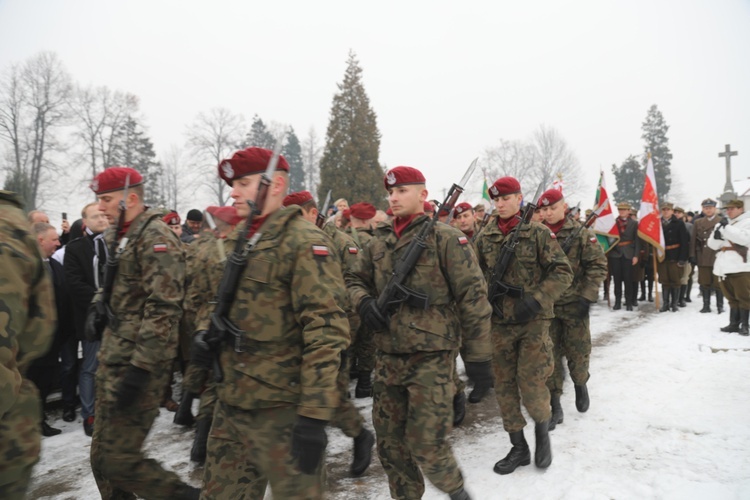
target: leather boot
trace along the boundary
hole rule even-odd
[[[535,465],[539,468],[548,468],[552,461],[551,447],[548,429],[548,421],[537,423],[535,426],[536,449],[535,450]]]
[[[183,392],[179,407],[175,413],[173,423],[183,426],[193,426],[195,419],[191,411],[192,404],[195,394],[184,389]]]
[[[711,313],[710,302],[710,288],[701,286],[700,288],[703,301],[703,307],[700,311],[700,313]],[[718,303],[718,298],[717,301]]]
[[[196,432],[191,450],[190,457],[191,461],[201,464],[205,463],[206,457],[206,448],[208,436],[212,422],[212,418],[204,418],[197,421]]]
[[[613,310],[620,310],[621,308],[621,297],[616,295],[615,302],[614,307],[613,305]]]
[[[670,302],[671,312],[677,312],[679,309],[678,305],[680,288],[678,287],[672,287],[669,289],[671,294],[671,298]]]
[[[740,310],[736,308],[730,308],[730,323],[726,326],[719,329],[723,332],[739,332],[740,326],[740,321],[741,319],[740,314]]]
[[[360,398],[365,398],[372,397],[372,392],[373,390],[371,376],[371,372],[365,371],[360,371],[358,375],[356,388],[355,389],[355,397],[359,399]]]
[[[648,302],[653,302],[653,290],[654,282],[653,280],[649,280],[648,283],[648,299],[647,297]]]
[[[687,305],[685,298],[686,298],[687,289],[687,285],[681,285],[679,289],[679,301],[678,303],[679,307],[686,307]]]
[[[449,496],[450,500],[471,500],[471,498],[464,488],[462,486],[462,488],[455,492],[449,494]]]
[[[42,436],[49,437],[61,434],[62,430],[50,426],[46,420],[42,420],[41,425]]]
[[[530,450],[526,441],[522,430],[509,433],[511,442],[513,446],[507,456],[496,463],[494,467],[494,472],[501,475],[509,474],[515,471],[518,466],[530,465]]]
[[[453,408],[454,412],[453,427],[455,428],[461,424],[465,417],[466,397],[463,391],[461,391],[453,397]]]
[[[641,301],[645,301],[646,299],[646,295],[645,297],[646,291],[646,283],[643,279],[640,283],[640,287],[641,291],[640,295],[637,300]]]
[[[372,457],[372,449],[375,443],[375,438],[372,432],[363,428],[363,429],[358,436],[354,438],[354,445],[353,460],[350,471],[353,477],[357,477],[363,474],[370,465]]]
[[[687,285],[686,297],[685,295],[685,301],[689,303],[692,302],[691,297],[692,288],[693,284],[692,273]]]
[[[718,314],[722,314],[724,310],[724,298],[723,293],[720,289],[716,289],[716,300],[717,310]],[[706,288],[709,290],[711,289]],[[709,295],[710,297],[710,292]]]
[[[748,323],[750,316],[750,310],[744,309],[740,309],[740,318],[739,335],[746,336],[750,335],[750,331]]]
[[[557,424],[563,423],[564,416],[563,411],[560,400],[560,395],[551,394],[551,407],[552,413],[550,421],[549,420],[548,430],[551,431],[555,429]]]
[[[659,312],[666,312],[670,310],[670,289],[665,286],[662,286],[662,294],[663,302],[662,306],[659,310]]]
[[[585,413],[589,409],[590,401],[588,392],[586,384],[579,385],[575,384],[574,385],[576,397],[576,406],[577,410],[581,413]]]

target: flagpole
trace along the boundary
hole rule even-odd
[[[659,299],[659,288],[657,266],[657,260],[655,248],[652,253],[653,271],[654,280],[655,296],[655,303],[656,311],[658,312],[660,308]]]

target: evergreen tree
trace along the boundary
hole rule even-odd
[[[672,156],[668,144],[669,141],[667,135],[669,127],[666,123],[662,114],[658,109],[656,105],[652,105],[648,111],[646,119],[642,125],[642,138],[645,142],[642,163],[645,166],[647,162],[647,156],[650,151],[654,168],[657,187],[657,193],[660,199],[666,199],[671,187],[671,170],[670,168]]]
[[[289,164],[290,168],[290,173],[289,178],[290,182],[289,191],[292,192],[300,191],[305,189],[305,174],[302,156],[302,151],[300,142],[291,126],[286,135],[286,141],[282,149],[282,154]]]
[[[613,164],[612,170],[616,180],[617,190],[612,196],[617,203],[622,202],[628,202],[635,207],[640,205],[644,183],[645,172],[636,156],[631,155],[624,161],[620,167]]]
[[[122,165],[134,168],[143,176],[145,201],[147,205],[155,206],[165,204],[160,190],[162,170],[161,165],[156,159],[153,144],[137,121],[131,116],[126,119],[115,135],[116,144],[113,156],[113,165]]]
[[[262,119],[257,114],[254,115],[252,124],[250,130],[246,136],[245,143],[242,147],[244,148],[249,147],[258,147],[273,150],[276,143],[276,140],[274,136],[268,129]]]
[[[364,88],[361,76],[362,70],[353,52],[350,51],[343,83],[337,84],[339,91],[334,95],[326,137],[326,144],[320,164],[320,185],[317,193],[325,193],[331,188],[333,199],[344,197],[352,203],[366,201],[383,208],[385,196],[382,185],[383,171],[379,163],[380,134],[377,127],[376,115],[370,106],[369,99]]]

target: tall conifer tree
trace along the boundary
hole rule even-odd
[[[282,154],[289,164],[290,168],[290,172],[289,176],[290,184],[289,188],[290,192],[300,191],[305,189],[305,173],[300,142],[291,126],[286,135],[286,139],[282,150]]]
[[[612,195],[616,203],[628,202],[635,207],[639,207],[644,183],[644,171],[636,156],[630,155],[619,167],[613,164],[612,169],[616,181],[617,191]]]
[[[642,138],[645,142],[644,147],[644,154],[642,158],[642,164],[644,167],[647,163],[647,154],[651,152],[657,187],[657,192],[661,200],[666,200],[671,187],[671,163],[672,155],[668,145],[669,141],[667,135],[669,127],[666,123],[662,114],[658,109],[656,105],[652,105],[648,111],[646,119],[642,125]]]

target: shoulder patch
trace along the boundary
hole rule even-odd
[[[458,242],[460,245],[464,245],[468,244],[469,241],[467,237],[465,236],[461,236],[459,237],[458,238]]]
[[[153,245],[153,251],[157,253],[167,252],[167,248],[168,249],[166,244],[157,244]]]
[[[597,238],[593,236],[588,240],[593,243],[597,243]]]
[[[312,248],[313,254],[317,256],[328,256],[330,255],[328,247],[323,245],[313,245]]]
[[[348,247],[348,253],[351,254],[358,254],[358,248],[356,247]]]
[[[554,232],[550,231],[550,237],[553,239],[557,239],[557,238]]]

